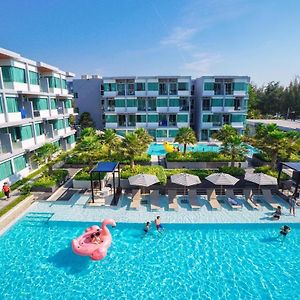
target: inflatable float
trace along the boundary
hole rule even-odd
[[[173,152],[174,151],[174,147],[172,143],[171,145],[170,143],[166,141],[162,144],[164,144],[164,147],[167,153]]]
[[[89,256],[93,260],[100,260],[106,257],[107,253],[112,241],[112,238],[109,230],[106,225],[111,225],[112,227],[116,227],[116,222],[112,219],[105,219],[102,223],[101,229],[97,224],[87,228],[83,234],[77,238],[72,240],[72,248],[73,252],[79,255],[84,256]],[[99,238],[99,243],[92,242],[92,235],[98,232],[100,233]]]

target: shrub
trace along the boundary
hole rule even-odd
[[[254,172],[257,173],[262,173],[272,176],[276,178],[278,177],[278,172],[277,170],[273,170],[270,166],[263,166],[255,168]],[[287,174],[283,173],[281,173],[281,175],[280,179],[285,180],[289,179],[289,176]]]
[[[137,165],[132,168],[128,165],[122,168],[121,174],[121,178],[123,179],[127,179],[131,176],[133,176],[141,173],[155,175],[157,176],[161,184],[166,184],[167,178],[163,167],[161,166],[145,166]]]
[[[257,152],[259,153],[254,153],[253,156],[254,157],[264,162],[271,162],[271,159],[266,153],[262,152]]]
[[[181,173],[185,173],[197,176],[202,180],[206,177],[216,172],[215,170],[205,169],[165,169],[166,176],[169,178],[172,175]]]
[[[230,156],[226,156],[220,153],[216,152],[188,152],[185,154],[181,152],[170,152],[172,153],[167,153],[166,158],[167,161],[172,162],[224,162],[228,162],[232,161]],[[246,159],[241,157],[236,160],[238,161],[243,161]]]
[[[30,184],[26,184],[22,186],[19,190],[20,190],[20,194],[23,195],[29,195],[30,191],[31,191],[32,185]]]
[[[68,175],[68,171],[63,169],[59,169],[61,170],[54,170],[52,174],[50,175],[46,173],[43,174],[38,180],[34,182],[33,186],[38,187],[50,187],[61,184],[61,182],[63,182]]]
[[[76,180],[90,180],[90,169],[89,167],[85,167],[76,174],[74,178]],[[99,174],[97,173],[93,173],[93,180],[99,180]],[[106,173],[100,173],[100,177],[101,181],[105,177]]]
[[[219,168],[219,172],[226,173],[236,177],[243,176],[245,175],[245,170],[241,168],[237,167],[224,166]]]

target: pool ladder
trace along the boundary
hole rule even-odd
[[[27,221],[38,222],[48,222],[54,214],[55,213],[51,213],[35,212],[30,212],[25,216],[25,220]]]

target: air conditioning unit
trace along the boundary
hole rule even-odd
[[[90,79],[90,75],[84,74],[85,75],[81,75],[81,79],[87,80]]]
[[[102,78],[98,75],[92,75],[91,78],[94,79],[99,79]]]

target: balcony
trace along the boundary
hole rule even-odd
[[[107,106],[105,110],[106,111],[110,111],[114,112],[115,110],[115,106]]]
[[[0,113],[0,124],[3,123],[5,123],[6,122],[4,113]]]

